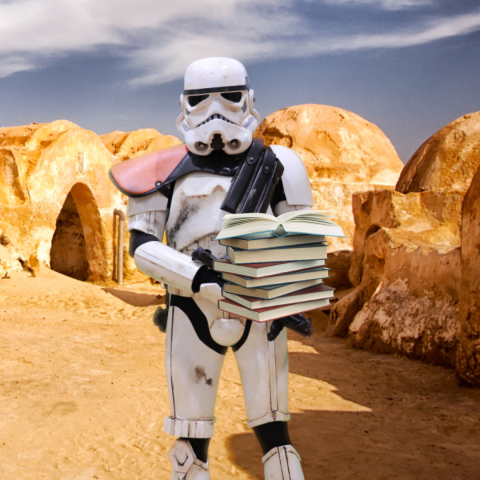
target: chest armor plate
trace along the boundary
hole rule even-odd
[[[221,210],[220,207],[230,186],[232,178],[203,172],[194,172],[183,177],[177,181],[172,197],[169,215],[166,227],[167,244],[178,251],[183,251],[188,247],[195,248],[194,244],[200,240],[203,247],[211,249],[214,254],[218,244],[214,239],[222,227],[223,217],[228,213]],[[208,240],[208,246],[203,239]],[[220,247],[223,253],[224,247]]]

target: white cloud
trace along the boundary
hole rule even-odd
[[[21,57],[13,56],[7,56],[0,59],[0,78],[6,77],[14,73],[22,71],[26,71],[34,68],[34,65],[30,63],[25,59]]]
[[[284,29],[289,27],[283,24],[282,29],[273,28],[264,37],[260,34],[249,37],[243,33],[224,31],[199,33],[188,37],[171,38],[168,42],[161,45],[152,44],[149,48],[131,54],[131,60],[135,67],[145,72],[133,81],[134,85],[161,83],[183,76],[186,66],[193,60],[208,56],[231,56],[247,63],[255,63],[266,59],[279,58],[306,57],[328,53],[373,49],[392,49],[424,44],[454,36],[464,35],[480,29],[480,11],[479,13],[433,20],[422,25],[401,31],[378,34],[336,36],[296,29],[294,35],[277,38],[273,36],[275,31],[293,31]]]
[[[358,35],[345,38],[330,38],[323,45],[319,45],[314,42],[310,42],[307,48],[308,55],[338,51],[390,48],[400,48],[424,44],[451,37],[469,34],[480,29],[480,12],[474,14],[460,15],[456,17],[442,18],[429,22],[421,28],[411,29],[403,31],[384,34]]]
[[[132,85],[158,84],[182,77],[186,67],[193,60],[208,56],[231,56],[249,64],[267,59],[311,56],[323,53],[364,49],[407,47],[467,33],[480,29],[480,12],[455,17],[441,18],[413,25],[408,28],[387,33],[355,35],[340,31],[336,34],[318,27],[313,29],[309,20],[301,17],[301,10],[295,0],[201,0],[100,0],[19,0],[10,3],[0,2],[0,76],[6,76],[16,72],[32,69],[45,63],[45,59],[51,59],[77,52],[107,49],[122,57],[138,74]],[[374,3],[389,9],[418,5],[428,0],[336,0],[345,3]]]
[[[336,5],[351,4],[368,5],[372,5],[377,6],[383,8],[387,10],[398,10],[407,8],[416,7],[433,4],[433,0],[325,0],[325,3]]]

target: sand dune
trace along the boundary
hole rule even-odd
[[[128,284],[118,289],[86,284],[44,269],[35,279],[12,273],[12,279],[0,279],[0,433],[0,480],[56,479],[61,480],[153,480],[171,478],[166,453],[174,440],[162,432],[163,419],[169,412],[163,365],[164,337],[152,324],[151,317],[157,305],[162,302],[163,291],[147,283]],[[478,478],[478,460],[480,456],[480,392],[457,388],[453,372],[394,357],[347,349],[344,340],[327,338],[320,331],[308,341],[290,334],[290,377],[291,436],[302,458],[307,480],[326,479],[453,479]],[[252,432],[246,428],[240,381],[233,357],[229,352],[226,359],[217,405],[216,433],[210,451],[212,479],[263,479],[260,451]]]

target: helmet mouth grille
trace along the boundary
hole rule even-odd
[[[219,114],[213,114],[207,118],[204,122],[200,123],[197,127],[201,126],[211,121],[211,120],[215,120],[218,119],[234,125],[236,125],[235,123],[227,119],[223,116]]]

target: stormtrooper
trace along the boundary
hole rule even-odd
[[[164,424],[165,432],[177,438],[168,454],[173,468],[171,480],[209,480],[208,446],[214,431],[214,410],[220,375],[226,351],[231,346],[240,372],[248,425],[253,430],[262,448],[265,480],[304,480],[300,457],[289,439],[287,332],[284,328],[272,342],[266,339],[272,322],[258,323],[218,310],[218,300],[222,298],[222,280],[219,274],[193,260],[191,254],[200,246],[220,258],[226,251],[215,239],[222,227],[222,217],[233,210],[225,207],[227,197],[242,197],[247,186],[238,181],[240,168],[258,158],[273,158],[277,177],[265,185],[265,192],[255,210],[277,215],[295,210],[311,209],[313,201],[309,179],[303,162],[295,152],[283,146],[266,147],[252,136],[261,118],[254,107],[254,92],[250,87],[246,70],[240,62],[229,58],[206,58],[192,63],[186,70],[183,93],[180,97],[182,112],[177,120],[177,127],[184,136],[186,143],[128,160],[113,167],[110,172],[111,181],[128,197],[127,217],[130,236],[130,253],[140,271],[165,284],[167,288],[166,333],[166,373],[171,411]],[[268,179],[268,166],[262,168]],[[161,242],[166,233],[166,244]]]

